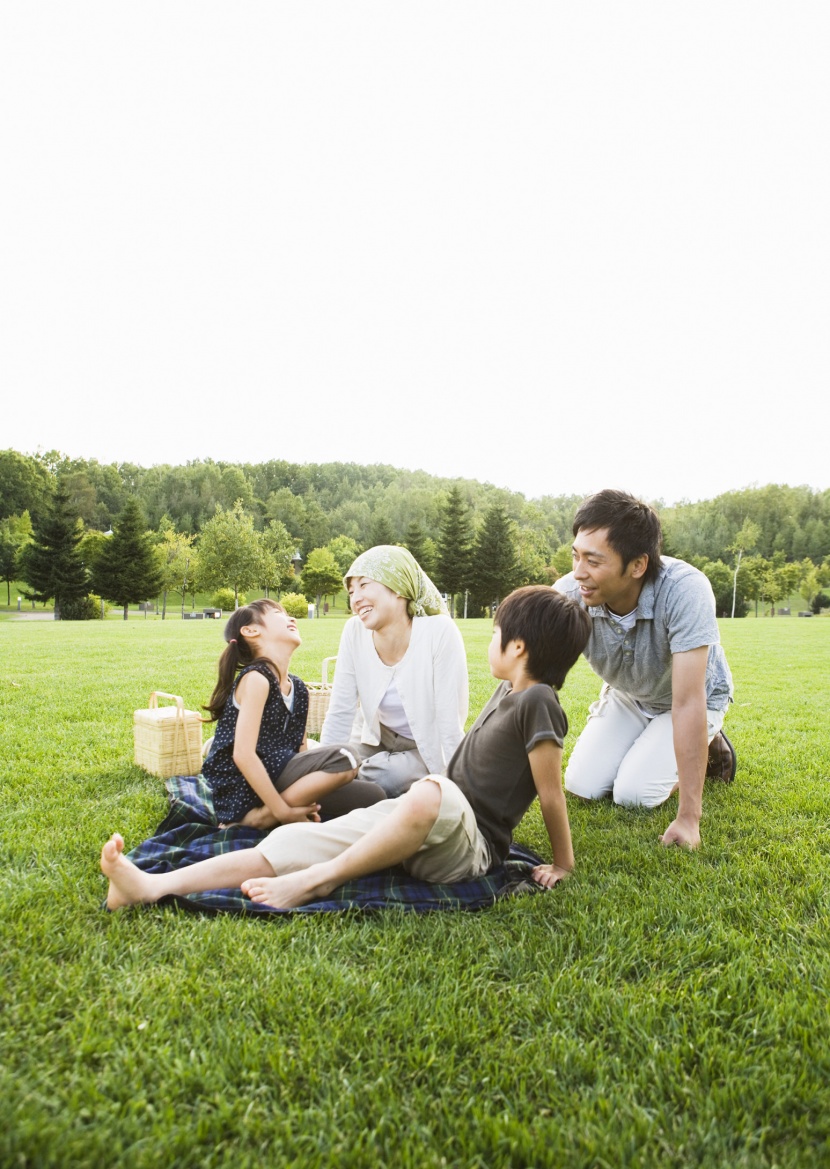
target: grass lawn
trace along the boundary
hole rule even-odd
[[[652,814],[570,802],[578,872],[564,887],[475,914],[329,916],[272,921],[198,917],[152,907],[107,916],[97,858],[103,840],[117,828],[131,847],[153,831],[166,810],[161,782],[132,766],[132,715],[154,688],[181,693],[193,709],[210,694],[222,636],[220,623],[133,620],[83,624],[4,620],[0,625],[0,715],[2,997],[0,1166],[268,1166],[525,1167],[799,1167],[830,1165],[830,921],[828,915],[830,756],[830,620],[723,621],[722,635],[736,680],[736,702],[727,724],[740,756],[736,784],[706,787],[703,848],[695,855],[658,847],[656,838],[673,816],[674,801]],[[321,658],[336,652],[342,617],[302,623],[305,642],[293,666],[308,679],[318,678]],[[489,622],[460,622],[468,649],[474,714],[494,687],[484,665]],[[575,733],[599,683],[582,661],[562,694]],[[548,855],[540,815],[532,808],[517,839]]]

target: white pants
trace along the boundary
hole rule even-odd
[[[588,720],[571,754],[565,777],[565,788],[569,792],[586,799],[597,799],[612,793],[615,804],[655,807],[663,803],[677,786],[678,776],[673,740],[672,714],[668,712],[650,718],[643,713],[632,699],[604,684],[597,702],[590,706]],[[707,735],[709,743],[720,730],[724,720],[724,712],[707,709]]]

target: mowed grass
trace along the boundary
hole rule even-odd
[[[210,695],[221,641],[220,623],[130,620],[126,623],[2,622],[0,715],[2,990],[0,1162],[3,1166],[567,1166],[818,1166],[830,1164],[830,1081],[828,855],[830,621],[723,621],[722,633],[737,684],[728,728],[741,756],[736,784],[706,786],[703,848],[694,855],[657,846],[675,803],[651,813],[569,803],[579,872],[562,888],[475,914],[412,915],[396,912],[269,921],[199,917],[157,908],[108,915],[101,910],[100,844],[115,829],[132,845],[152,832],[166,811],[162,783],[132,765],[132,715],[154,688],[181,693],[191,709]],[[294,658],[296,673],[318,679],[322,657],[335,653],[343,620],[303,622],[304,645]],[[468,649],[474,715],[493,689],[486,665],[489,622],[460,622]],[[599,684],[583,661],[571,675],[562,696],[575,738]],[[534,807],[516,836],[548,856],[544,829]]]

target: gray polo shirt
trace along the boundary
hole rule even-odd
[[[586,607],[593,623],[585,655],[595,672],[610,686],[623,692],[640,704],[645,713],[655,715],[672,710],[671,672],[673,654],[709,646],[706,676],[707,709],[725,712],[732,697],[733,688],[731,674],[719,639],[714,596],[710,583],[704,574],[685,562],[664,556],[657,581],[645,583],[640,594],[634,627],[627,631],[610,616],[605,606]],[[584,605],[572,572],[553,584],[556,590]]]

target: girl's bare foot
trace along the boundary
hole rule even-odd
[[[318,897],[327,895],[336,886],[321,881],[313,866],[308,869],[271,878],[263,877],[254,878],[244,881],[241,886],[243,892],[253,901],[273,908],[286,909],[299,907]]]
[[[110,881],[107,899],[107,908],[114,910],[135,904],[155,901],[154,882],[151,875],[143,872],[123,855],[124,843],[123,839],[117,832],[103,846],[100,861],[101,870]]]

